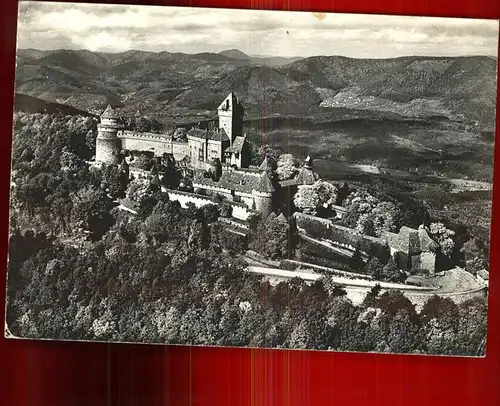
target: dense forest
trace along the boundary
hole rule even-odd
[[[238,255],[246,248],[237,235],[227,232],[218,218],[223,207],[215,205],[183,208],[161,191],[155,182],[147,186],[138,203],[138,214],[134,215],[120,209],[116,200],[130,193],[132,185],[115,166],[96,169],[87,163],[95,149],[96,122],[93,117],[16,113],[14,125],[11,217],[9,254],[7,323],[12,334],[19,337],[63,339],[312,349],[470,355],[484,355],[486,331],[487,305],[486,299],[476,298],[457,305],[448,298],[431,297],[420,312],[399,290],[381,293],[378,285],[368,293],[360,306],[353,305],[346,297],[346,292],[326,276],[310,286],[298,278],[272,286],[261,277],[244,271],[246,264]],[[267,225],[256,227],[260,240],[267,242],[268,256],[286,257],[289,250],[283,237],[289,234],[288,224],[271,219]]]

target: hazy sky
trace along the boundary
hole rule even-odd
[[[20,5],[18,29],[18,47],[44,49],[88,49],[94,51],[118,52],[131,49],[193,53],[202,52],[217,52],[235,47],[250,55],[293,56],[334,55],[371,58],[416,55],[454,56],[459,55],[497,55],[499,24],[493,20],[454,19],[340,14],[326,14],[320,16],[307,12],[294,12],[143,6],[105,5],[22,1]]]

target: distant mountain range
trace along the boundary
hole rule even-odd
[[[339,109],[394,114],[405,117],[421,117],[438,116],[469,123],[480,122],[483,127],[492,127],[494,122],[496,95],[497,59],[489,57],[405,57],[389,59],[356,59],[337,56],[323,56],[304,58],[253,57],[235,49],[214,53],[189,54],[162,52],[157,53],[134,50],[118,53],[62,50],[48,51],[27,49],[17,51],[16,92],[92,112],[102,109],[108,103],[123,109],[124,113],[139,113],[154,116],[161,120],[200,120],[212,117],[216,107],[229,91],[234,91],[244,104],[249,117],[276,116],[304,116],[326,119],[331,112]]]
[[[290,58],[283,57],[257,56],[250,56],[237,49],[230,49],[218,53],[233,59],[238,59],[247,61],[253,63],[257,65],[272,66],[280,66],[294,62],[304,58],[298,57],[288,57]]]

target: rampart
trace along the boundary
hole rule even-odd
[[[165,153],[173,155],[176,160],[180,160],[187,156],[189,151],[188,143],[186,142],[173,141],[171,137],[163,134],[143,133],[137,133],[129,131],[120,131],[117,136],[121,141],[122,149],[133,151],[152,152],[157,156],[161,156]]]
[[[384,240],[362,234],[353,229],[335,224],[330,220],[302,213],[296,212],[294,216],[297,222],[297,226],[305,231],[310,236],[317,239],[324,239],[332,241],[337,245],[352,250],[359,249],[363,255],[372,252],[373,247],[383,246]]]
[[[188,203],[192,203],[196,205],[196,207],[201,207],[208,204],[214,204],[214,201],[210,197],[198,194],[174,190],[167,189],[166,191],[168,194],[170,200],[174,200],[179,201],[182,207],[186,208]],[[232,207],[232,216],[237,219],[244,221],[246,221],[252,214],[256,214],[257,212],[248,208],[245,204],[236,202],[228,201],[228,202]]]

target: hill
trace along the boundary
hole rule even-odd
[[[16,93],[14,100],[14,110],[30,113],[42,113],[55,114],[60,113],[66,115],[73,115],[92,116],[92,114],[85,111],[80,110],[73,107],[57,103],[50,102],[30,96]]]
[[[225,56],[226,56],[230,58],[238,59],[242,59],[247,60],[252,58],[248,55],[237,49],[230,49],[218,53]]]
[[[125,113],[138,111],[155,116],[164,121],[184,119],[201,120],[213,117],[215,108],[228,91],[235,91],[245,106],[249,117],[301,115],[316,118],[335,116],[338,109],[377,114],[383,113],[413,118],[439,117],[488,129],[493,129],[496,97],[496,59],[487,57],[440,58],[436,57],[408,57],[388,59],[357,59],[335,56],[322,56],[298,59],[248,56],[235,48],[218,53],[189,54],[162,52],[157,53],[134,50],[118,53],[99,53],[82,50],[75,51],[63,50],[51,51],[19,50],[17,55],[16,92],[91,111],[103,108],[108,102],[122,107]]]

